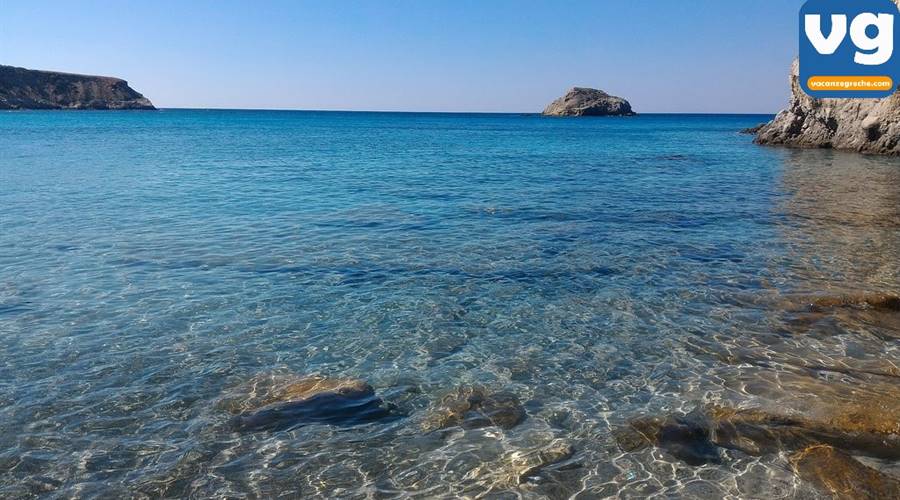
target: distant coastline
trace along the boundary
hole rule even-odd
[[[541,118],[549,118],[541,112],[514,111],[433,111],[385,110],[357,110],[327,109],[247,108],[188,107],[187,107],[155,107],[154,110],[158,112],[188,111],[201,112],[263,112],[286,113],[359,114],[433,115],[464,116],[468,115],[475,116],[517,116]],[[760,117],[760,119],[769,120],[775,117],[777,113],[706,112],[642,112],[634,117],[652,117],[669,116],[676,117],[695,116],[699,117],[708,116]],[[81,109],[41,108],[43,109],[0,109],[0,112],[51,112],[92,111]],[[561,118],[579,118],[577,117],[553,117],[554,119]],[[126,109],[116,110],[109,111],[134,111]]]
[[[0,65],[0,110],[156,110],[151,101],[129,86],[127,82],[119,78],[27,69],[19,67]]]

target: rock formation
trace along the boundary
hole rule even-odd
[[[836,404],[828,413],[816,417],[791,415],[781,412],[713,406],[697,409],[685,415],[647,416],[632,419],[627,426],[613,432],[621,450],[628,452],[639,450],[647,446],[656,446],[666,451],[672,456],[691,465],[718,462],[721,458],[718,448],[737,450],[753,456],[800,450],[813,445],[824,444],[857,454],[887,460],[900,460],[900,425],[896,417],[900,401],[870,399],[854,404]]]
[[[782,145],[796,147],[829,148],[852,150],[865,153],[900,155],[900,97],[896,94],[884,99],[818,99],[810,97],[801,89],[799,81],[799,63],[795,61],[792,68],[791,77],[792,96],[788,109],[781,111],[772,122],[768,123],[757,132],[756,143],[767,145]]]
[[[789,107],[778,114],[774,120],[761,128],[758,132],[755,142],[766,145],[781,145],[795,147],[828,148],[857,151],[862,153],[900,155],[900,97],[897,93],[885,99],[815,99],[804,93],[799,84],[799,61],[794,60],[790,78],[792,94]],[[899,6],[900,0],[894,0]]]
[[[845,307],[849,307],[866,308],[881,311],[887,311],[900,312],[900,296],[884,293],[857,293],[853,294],[831,295],[809,298],[801,302],[808,305],[818,310],[831,309]]]
[[[574,447],[564,440],[556,439],[545,447],[529,453],[521,453],[515,452],[509,457],[510,463],[509,474],[506,483],[510,485],[520,485],[535,477],[540,475],[543,470],[548,467],[570,459],[575,453]]]
[[[311,423],[319,423],[337,425],[355,425],[382,419],[390,416],[390,412],[369,384],[359,379],[265,375],[256,378],[222,398],[219,405],[233,413],[240,413],[230,421],[233,428],[240,431],[283,430]]]
[[[635,115],[629,102],[622,98],[610,95],[603,91],[589,88],[574,87],[563,96],[557,99],[545,108],[542,115],[551,116],[631,116]]]
[[[142,95],[129,87],[126,81],[117,78],[32,70],[17,67],[0,65],[0,109],[68,109],[123,110],[128,109],[151,110],[155,109],[152,103]]]
[[[738,133],[746,135],[755,135],[768,124],[763,123],[758,125],[740,130]]]
[[[456,426],[460,426],[467,429],[495,426],[505,429],[511,429],[523,421],[527,415],[518,398],[513,394],[505,392],[490,393],[481,387],[462,386],[457,388],[442,398],[435,406],[422,424],[425,431],[431,431]]]
[[[900,481],[863,464],[847,454],[827,445],[814,445],[790,456],[790,465],[798,476],[811,483],[822,491],[836,499],[846,500],[863,498],[884,499],[900,498]]]
[[[792,468],[798,476],[838,498],[897,498],[900,481],[865,465],[852,457],[862,456],[891,461],[900,460],[900,400],[892,395],[898,392],[892,383],[886,387],[884,396],[861,397],[857,402],[831,405],[825,413],[801,416],[778,410],[742,409],[712,405],[697,409],[685,415],[645,416],[633,419],[625,426],[614,430],[614,436],[620,448],[626,452],[633,452],[654,445],[676,459],[695,466],[723,461],[722,449],[736,450],[752,456],[773,455],[788,451]]]

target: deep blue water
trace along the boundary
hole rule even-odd
[[[803,497],[814,494],[786,468],[783,456],[753,457],[732,452],[720,463],[691,467],[655,448],[629,454],[619,450],[610,432],[635,415],[661,415],[709,403],[807,408],[827,384],[830,397],[839,398],[871,373],[888,373],[900,366],[898,324],[856,316],[800,320],[778,306],[788,297],[811,294],[900,291],[900,164],[898,160],[824,151],[793,151],[756,146],[737,130],[768,120],[768,116],[648,115],[625,119],[553,119],[532,115],[497,115],[165,110],[157,112],[0,112],[0,497],[100,497],[358,497],[496,495],[551,496]],[[311,425],[280,431],[234,432],[217,401],[246,382],[272,373],[364,378],[401,418],[355,426]],[[529,416],[512,429],[480,428],[425,434],[419,424],[442,394],[467,383],[516,394]],[[576,454],[564,464],[518,486],[503,481],[512,457],[540,449],[556,439],[572,444]],[[856,375],[810,370],[808,365],[849,367]]]

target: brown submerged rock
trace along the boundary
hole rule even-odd
[[[791,455],[790,464],[797,475],[837,499],[900,499],[900,481],[863,464],[847,454],[827,445],[815,445]]]
[[[900,296],[883,293],[874,293],[870,294],[853,294],[825,297],[813,299],[811,303],[812,307],[820,309],[827,309],[843,307],[861,307],[868,308],[880,311],[891,311],[900,312]]]
[[[864,326],[867,333],[887,341],[893,341],[900,338],[900,294],[888,292],[847,292],[842,293],[801,295],[795,294],[783,296],[776,300],[776,306],[788,313],[787,322],[792,331],[799,333],[808,332],[821,321],[835,321],[842,325],[846,325],[848,331],[860,331],[860,326]],[[888,369],[892,376],[898,376],[896,369]],[[873,364],[874,359],[868,359],[864,364]],[[886,357],[881,364],[889,364]]]
[[[744,410],[718,406],[712,406],[684,415],[672,415],[664,417],[642,417],[631,420],[627,426],[613,432],[617,442],[622,451],[631,452],[650,446],[657,446],[686,463],[694,465],[717,461],[720,457],[717,448],[733,449],[755,456],[798,450],[818,444],[826,444],[866,456],[895,460],[900,459],[900,428],[898,424],[900,404],[894,401],[869,401],[851,405],[836,405],[830,413],[817,418],[786,415],[755,409]]]
[[[742,451],[751,455],[760,455],[800,449],[817,444],[827,444],[868,456],[889,459],[900,459],[900,436],[884,432],[895,425],[896,415],[879,414],[875,407],[872,414],[857,421],[853,417],[861,414],[846,413],[844,408],[836,408],[833,414],[822,419],[814,419],[771,413],[759,410],[738,410],[730,408],[712,407],[709,411],[713,425],[711,441],[718,446]]]
[[[528,453],[515,453],[510,456],[511,468],[508,483],[512,485],[522,484],[535,477],[540,475],[543,470],[572,458],[575,453],[574,447],[567,442],[560,439],[556,439],[544,448]]]
[[[232,413],[240,413],[258,409],[273,403],[304,399],[323,392],[337,392],[351,397],[362,396],[374,392],[371,386],[363,380],[350,378],[331,378],[320,376],[305,376],[274,374],[261,374],[254,377],[246,383],[231,390],[220,400],[219,406]]]
[[[350,378],[302,377],[275,375],[263,375],[252,380],[223,399],[220,406],[239,415],[232,420],[232,425],[238,430],[280,430],[308,423],[325,423],[339,425],[350,425],[367,422],[387,417],[389,413],[370,385],[364,381]]]
[[[33,70],[10,66],[0,65],[0,109],[74,109],[109,110],[154,110],[154,106],[148,99],[130,87],[126,81],[117,78]]]
[[[370,385],[361,379],[340,378],[308,377],[282,387],[276,396],[278,400],[292,400],[305,399],[326,392],[334,393],[350,397],[360,397],[370,394],[374,391]]]
[[[779,450],[794,450],[815,444],[822,443],[869,456],[888,459],[900,459],[900,437],[898,423],[900,406],[897,401],[862,399],[852,403],[842,402],[826,406],[827,410],[814,417],[789,416],[757,410],[737,410],[729,408],[713,407],[710,411],[716,424],[716,444],[746,450],[759,449],[761,454]],[[745,443],[752,443],[751,447],[741,448]]]
[[[690,465],[699,465],[719,462],[721,457],[718,449],[711,440],[712,427],[708,419],[700,412],[695,411],[687,415],[673,415],[665,417],[642,417],[631,420],[626,427],[614,431],[614,437],[622,451],[633,452],[652,446],[657,446],[674,457]]]
[[[635,115],[628,101],[620,97],[612,96],[601,90],[579,87],[574,87],[561,97],[555,100],[545,108],[542,114],[546,116],[631,116]]]
[[[777,307],[792,311],[802,311],[825,312],[842,309],[856,309],[871,310],[881,312],[900,312],[900,295],[883,292],[848,292],[835,294],[813,294],[805,295],[799,294],[782,296],[776,302]]]
[[[422,424],[423,430],[430,431],[442,429],[454,426],[459,426],[470,429],[491,426],[495,426],[505,429],[509,429],[516,426],[526,418],[526,413],[518,398],[513,394],[505,392],[490,393],[480,387],[460,387],[443,397],[432,410]]]

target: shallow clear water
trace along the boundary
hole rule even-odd
[[[721,463],[690,467],[656,448],[622,453],[610,432],[636,415],[663,415],[709,403],[809,410],[900,374],[900,319],[866,312],[822,317],[784,309],[789,297],[831,293],[900,291],[900,160],[823,151],[794,151],[759,147],[735,131],[766,120],[759,116],[641,116],[631,119],[547,119],[536,116],[163,110],[159,112],[0,112],[0,497],[271,497],[518,496],[531,497],[815,497],[817,493],[790,473],[783,455],[751,457],[732,450]],[[402,417],[358,426],[308,425],[284,431],[234,432],[217,400],[256,375],[289,373],[361,377]],[[439,397],[466,383],[512,392],[522,400],[529,417],[519,426],[424,433],[419,424]],[[557,438],[571,444],[576,455],[518,486],[503,480],[511,456],[541,448]]]

